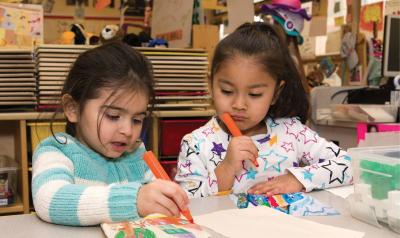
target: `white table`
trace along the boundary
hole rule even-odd
[[[35,238],[60,237],[58,238],[69,237],[82,237],[86,238],[97,237],[105,237],[99,226],[91,227],[73,227],[50,224],[42,221],[35,215],[28,214],[22,215],[4,216],[0,217],[0,237],[9,238],[19,237],[24,238],[28,237]],[[370,225],[353,218],[350,214],[349,207],[344,199],[325,191],[317,191],[309,194],[320,201],[333,207],[339,211],[342,215],[332,216],[326,216],[302,217],[305,219],[329,225],[360,231],[365,233],[365,238],[399,238],[400,234],[391,231],[385,226],[381,229]],[[214,211],[235,208],[235,204],[226,196],[222,197],[212,197],[196,199],[191,200],[190,209],[193,215],[199,215]],[[219,238],[224,237],[211,231],[213,238]]]

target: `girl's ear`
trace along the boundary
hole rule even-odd
[[[67,118],[68,121],[72,123],[74,123],[78,122],[79,114],[79,107],[77,102],[73,99],[71,95],[67,94],[64,94],[61,99],[61,102],[63,107],[64,113]]]
[[[272,105],[274,105],[278,99],[282,90],[283,89],[285,85],[285,81],[282,80],[279,85],[275,91],[274,99],[273,100],[271,104]]]

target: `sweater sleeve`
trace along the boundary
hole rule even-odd
[[[298,160],[306,166],[302,167],[293,167],[288,169],[303,185],[307,192],[316,189],[322,189],[350,184],[353,182],[353,175],[351,165],[351,159],[346,152],[332,142],[329,142],[325,139],[317,135],[316,133],[306,126],[303,125],[297,120],[298,138],[297,148],[299,152]]]
[[[137,194],[141,184],[137,182],[118,183],[108,184],[100,181],[86,185],[84,181],[77,182],[74,173],[77,168],[71,160],[64,153],[54,146],[39,146],[34,153],[33,160],[32,191],[33,201],[37,215],[45,221],[58,224],[79,226],[96,225],[105,222],[119,221],[129,219],[135,219],[139,217],[137,212],[136,201]]]
[[[206,148],[199,148],[200,140],[195,137],[192,133],[184,136],[181,143],[181,148],[178,159],[177,172],[175,179],[186,192],[190,198],[203,197],[211,195],[218,192],[217,178],[214,171],[209,172],[207,164],[202,160],[202,154]]]

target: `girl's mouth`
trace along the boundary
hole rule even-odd
[[[246,118],[241,116],[232,116],[232,119],[237,122],[242,122],[246,120]]]
[[[113,142],[111,143],[113,150],[114,150],[118,152],[123,152],[127,150],[128,148],[127,144],[126,143],[118,142]]]

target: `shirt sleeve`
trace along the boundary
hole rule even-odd
[[[112,222],[139,218],[136,205],[137,194],[142,183],[134,182],[107,184],[100,181],[90,181],[90,185],[85,185],[85,181],[80,181],[76,183],[77,178],[73,175],[80,165],[77,162],[73,163],[64,153],[54,146],[39,146],[34,153],[33,160],[32,191],[33,201],[37,215],[42,219],[48,222],[65,225],[81,226],[92,225],[97,225],[104,222]]]
[[[181,148],[178,159],[177,169],[177,173],[175,179],[181,186],[186,192],[190,198],[203,197],[209,196],[218,192],[217,178],[214,171],[209,171],[207,164],[204,160],[206,151],[208,151],[205,147],[204,137],[202,140],[196,138],[193,133],[185,136],[182,140],[181,144]]]
[[[308,192],[314,189],[322,189],[350,184],[353,182],[353,175],[351,165],[351,159],[345,151],[332,142],[329,142],[325,139],[317,135],[317,133],[308,128],[309,127],[302,125],[299,121],[296,123],[298,140],[297,146],[298,152],[298,159],[301,164],[306,165],[303,167],[293,167],[288,169],[303,185],[306,191]]]

